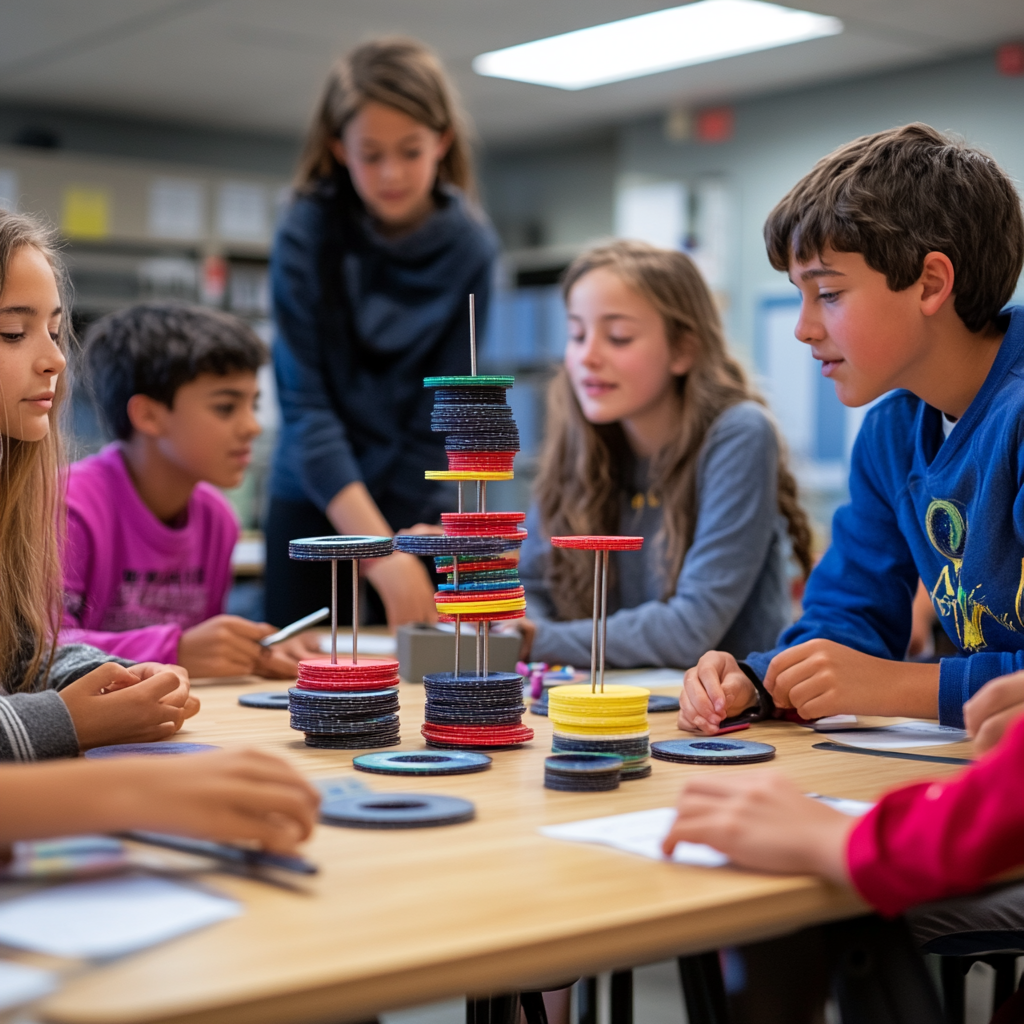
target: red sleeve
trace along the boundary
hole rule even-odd
[[[915,784],[888,794],[854,827],[847,846],[847,861],[851,877],[860,894],[883,914],[894,916],[919,903],[974,891],[1000,873],[1024,862],[1024,717],[1009,729],[999,744],[972,767],[949,781]]]

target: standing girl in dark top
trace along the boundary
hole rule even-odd
[[[323,604],[326,593],[325,564],[290,562],[286,542],[295,537],[333,533],[389,535],[397,530],[437,521],[441,510],[453,506],[442,485],[423,480],[424,468],[445,466],[443,436],[430,432],[432,393],[423,389],[423,376],[470,373],[467,294],[475,293],[479,322],[485,320],[497,242],[472,201],[474,186],[464,120],[439,62],[429,50],[412,40],[392,39],[365,43],[345,57],[331,74],[300,163],[293,202],[283,218],[270,260],[276,330],[274,361],[283,421],[271,478],[267,539],[266,617],[275,624],[286,623]],[[361,564],[381,598],[390,625],[435,619],[433,583],[420,560],[398,551],[387,558]]]

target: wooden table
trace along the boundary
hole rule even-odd
[[[355,775],[375,791],[415,791],[464,796],[477,804],[477,820],[457,826],[407,831],[366,831],[320,826],[306,851],[322,867],[321,874],[292,891],[241,878],[211,874],[210,883],[245,902],[246,914],[75,979],[42,1007],[45,1019],[68,1024],[138,1024],[152,1021],[194,1024],[297,1024],[364,1019],[378,1012],[450,997],[541,987],[568,979],[777,934],[865,910],[857,896],[808,877],[777,877],[728,868],[704,869],[648,860],[606,848],[547,839],[536,833],[539,826],[672,804],[682,780],[697,771],[743,771],[739,766],[711,769],[654,761],[652,778],[623,784],[615,793],[566,794],[543,789],[543,759],[551,745],[548,719],[527,714],[537,738],[523,750],[495,753],[492,769],[476,775],[411,779],[354,772],[350,752],[309,749],[289,727],[287,712],[244,708],[236,702],[242,692],[287,688],[267,681],[202,687],[202,710],[179,737],[228,747],[253,746],[278,753],[312,777]],[[774,765],[809,791],[869,800],[896,784],[924,777],[945,777],[956,767],[813,750],[821,736],[792,724],[759,723],[740,737],[770,742],[779,749]],[[403,748],[421,748],[423,686],[401,684]],[[673,714],[651,715],[653,739],[678,737]],[[967,756],[969,744],[936,748],[942,755]]]

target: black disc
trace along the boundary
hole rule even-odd
[[[475,806],[470,802],[461,798],[415,793],[380,793],[329,801],[321,805],[321,818],[327,824],[353,828],[386,829],[418,828],[456,824],[472,820],[475,815]]]
[[[287,710],[289,706],[288,691],[273,691],[244,694],[239,697],[239,704],[248,707],[272,709],[282,709]]]
[[[655,742],[651,746],[652,758],[679,763],[704,764],[738,764],[753,763],[770,760],[775,756],[776,748],[769,744],[712,737],[702,739],[672,740]]]
[[[678,711],[680,706],[678,698],[662,695],[651,695],[648,699],[648,713],[673,712]]]

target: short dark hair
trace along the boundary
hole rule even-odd
[[[889,288],[896,292],[910,287],[921,275],[925,255],[933,250],[948,255],[955,271],[954,310],[971,332],[989,328],[1012,295],[1024,261],[1024,222],[1020,197],[1010,178],[989,155],[925,124],[915,123],[853,140],[822,159],[776,206],[765,223],[764,234],[770,262],[776,270],[786,270],[792,257],[804,263],[827,249],[861,254],[870,268],[884,274]]]
[[[268,348],[249,326],[234,316],[216,310],[179,303],[143,303],[102,317],[86,330],[83,348],[83,362],[89,388],[101,417],[112,436],[122,440],[130,439],[133,429],[127,413],[128,400],[135,394],[144,394],[172,408],[177,389],[205,373],[224,375],[234,372],[258,370],[269,358]]]

